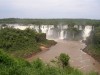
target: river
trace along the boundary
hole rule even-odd
[[[34,61],[32,60],[36,58],[40,58],[44,61],[48,63],[51,63],[49,62],[53,59],[55,59],[55,57],[60,55],[60,53],[65,53],[69,55],[70,57],[70,65],[81,70],[85,72],[93,71],[100,72],[100,64],[94,59],[89,55],[82,51],[82,48],[83,50],[86,46],[85,43],[82,42],[82,40],[86,40],[86,39],[90,34],[90,33],[92,30],[92,26],[88,25],[84,26],[73,25],[75,26],[71,27],[67,25],[41,25],[42,26],[38,25],[32,25],[26,26],[14,25],[14,29],[15,28],[18,28],[24,30],[26,28],[36,29],[37,33],[38,32],[46,33],[46,38],[50,40],[54,40],[58,43],[56,45],[51,47],[51,48],[48,49],[50,50],[39,52],[41,53],[38,53],[34,56],[33,56],[27,60]],[[13,25],[9,25],[9,26],[13,26]]]

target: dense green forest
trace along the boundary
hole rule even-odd
[[[57,59],[56,61],[52,61],[53,64],[54,62],[54,66],[52,65],[43,63],[40,59],[37,59],[30,63],[27,61],[23,59],[17,58],[15,58],[9,55],[1,50],[0,51],[0,75],[84,75],[82,72],[69,66],[68,62],[69,60],[69,56],[63,53],[61,54],[60,55]],[[85,75],[98,75],[98,74],[94,72],[92,72],[90,73]],[[55,64],[56,62],[56,66]]]
[[[36,52],[40,51],[40,46],[43,44],[47,46],[51,46],[51,45],[55,44],[55,42],[51,40],[47,40],[46,38],[46,34],[42,33],[38,33],[34,30],[30,29],[21,30],[12,28],[5,27],[7,28],[1,28],[0,31],[0,48],[4,50],[5,51],[9,51],[7,52],[11,53],[16,56],[25,57],[32,54],[32,53],[36,53]]]
[[[4,19],[0,19],[0,24],[27,24],[25,25],[30,24],[42,25],[40,24],[48,25],[54,25],[63,24],[61,25],[66,24],[72,24],[73,23],[77,25],[88,25],[86,24],[93,25],[99,23],[100,23],[100,20],[84,19],[26,19],[12,18],[8,18]]]

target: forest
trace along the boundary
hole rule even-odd
[[[88,19],[65,19],[67,18],[63,19],[27,19],[13,18],[6,18],[4,19],[0,19],[0,24],[25,24],[25,25],[29,24],[42,25],[55,25],[62,24],[62,25],[66,24],[70,24],[74,23],[76,25],[89,25],[100,24],[100,20]]]

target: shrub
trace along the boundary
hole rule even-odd
[[[35,62],[34,60],[32,64],[35,69],[42,69],[42,68],[44,65],[42,61],[38,58],[37,60],[36,58]]]
[[[11,57],[5,53],[1,50],[0,51],[0,64],[4,64],[8,66],[13,65],[16,63],[15,59],[12,57]]]
[[[58,58],[61,63],[63,67],[67,66],[69,61],[70,57],[64,53],[61,53],[59,57],[60,58]]]

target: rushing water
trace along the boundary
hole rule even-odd
[[[7,23],[8,27],[12,27],[17,29],[26,30],[24,29],[29,28],[34,29],[38,32],[46,33],[46,38],[49,39],[55,40],[56,38],[56,40],[60,39],[65,40],[70,40],[74,39],[75,41],[75,39],[78,40],[87,40],[85,39],[89,36],[92,29],[92,26],[88,25],[84,26],[85,25],[75,25],[72,27],[71,28],[67,25],[31,25],[33,24],[27,25],[23,25],[19,24],[21,25],[17,24],[8,24]]]
[[[29,60],[31,61],[36,58],[40,58],[44,61],[47,62],[51,62],[49,61],[55,58],[55,57],[60,55],[60,53],[65,53],[69,55],[71,59],[70,60],[70,65],[75,67],[81,70],[86,72],[94,70],[92,71],[95,71],[100,72],[100,64],[90,56],[81,50],[83,49],[87,46],[85,44],[80,41],[82,40],[86,40],[86,39],[90,34],[90,33],[92,30],[92,26],[88,25],[84,26],[73,25],[75,26],[71,27],[67,25],[55,25],[57,26],[53,25],[31,25],[31,24],[27,26],[19,25],[18,24],[14,25],[10,24],[11,25],[7,25],[14,28],[17,28],[23,30],[27,28],[35,29],[38,32],[46,33],[46,38],[49,39],[57,41],[57,44],[49,49],[48,51],[44,51],[37,54],[28,59]]]

